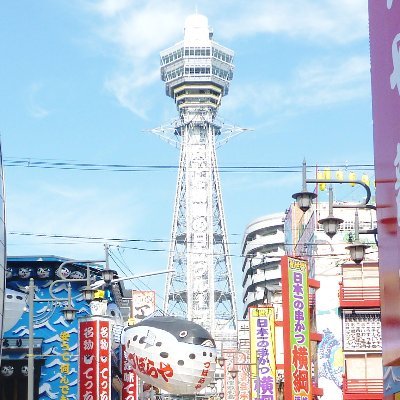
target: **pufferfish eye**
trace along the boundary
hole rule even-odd
[[[188,332],[186,331],[182,331],[179,333],[179,337],[183,338],[187,336]]]

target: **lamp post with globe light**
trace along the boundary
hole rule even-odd
[[[365,251],[369,246],[359,241],[359,234],[374,234],[376,239],[377,229],[361,230],[359,228],[358,209],[376,209],[375,205],[369,204],[371,197],[371,191],[369,187],[365,182],[356,180],[324,179],[307,179],[306,174],[306,163],[304,159],[302,166],[302,191],[292,195],[300,209],[305,213],[311,206],[313,201],[318,195],[307,190],[307,183],[313,183],[317,184],[326,183],[330,183],[329,190],[329,206],[328,217],[321,219],[318,221],[323,227],[326,234],[331,238],[337,233],[339,226],[344,220],[333,216],[333,208],[349,208],[356,209],[355,214],[355,239],[350,245],[345,248],[349,250],[351,259],[358,264],[364,259]],[[333,203],[333,193],[332,184],[349,183],[353,185],[360,185],[366,190],[366,198],[360,203],[337,204]]]

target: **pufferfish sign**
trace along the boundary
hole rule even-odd
[[[149,318],[131,327],[125,328],[122,339],[126,353],[126,358],[132,366],[135,373],[145,382],[173,394],[195,394],[207,386],[213,378],[216,367],[216,354],[215,341],[205,329],[196,323],[177,317],[163,316]]]

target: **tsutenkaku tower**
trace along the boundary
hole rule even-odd
[[[221,133],[221,127],[214,122],[222,97],[226,95],[233,75],[233,51],[222,46],[213,41],[207,18],[203,15],[195,14],[186,18],[183,41],[161,52],[161,76],[166,86],[166,94],[175,100],[179,114],[179,122],[174,128],[174,135],[180,146],[180,158],[169,261],[169,268],[176,271],[167,278],[164,311],[170,315],[183,316],[203,326],[217,339],[233,337],[236,329],[237,315],[232,271],[227,242],[227,237],[216,157],[216,139]]]

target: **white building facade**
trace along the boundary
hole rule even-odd
[[[312,364],[313,386],[323,389],[323,396],[316,397],[324,400],[355,399],[379,399],[382,394],[381,339],[380,326],[378,266],[378,249],[373,235],[360,235],[360,240],[370,246],[366,251],[366,257],[359,265],[351,261],[347,247],[354,238],[354,222],[355,210],[351,208],[334,208],[334,216],[344,220],[338,232],[332,239],[326,235],[318,221],[328,215],[328,203],[318,203],[304,213],[294,205],[285,213],[267,215],[254,221],[247,226],[243,241],[242,253],[244,257],[242,286],[243,290],[244,317],[247,318],[247,307],[265,304],[273,304],[279,321],[282,316],[281,276],[280,257],[285,254],[306,259],[309,266],[309,278],[320,282],[320,288],[316,290],[310,287],[310,311],[311,331],[315,333],[312,340]],[[376,215],[374,209],[358,209],[360,231],[373,230],[376,226]],[[276,340],[277,364],[283,359],[282,331],[279,324],[276,328]]]
[[[244,260],[242,268],[243,278],[242,283],[243,289],[244,319],[247,315],[248,307],[260,305],[267,303],[276,303],[276,296],[281,296],[279,287],[281,279],[280,261],[280,257],[285,255],[285,246],[284,225],[285,213],[277,213],[256,219],[247,226],[244,235],[242,247],[242,253]]]

